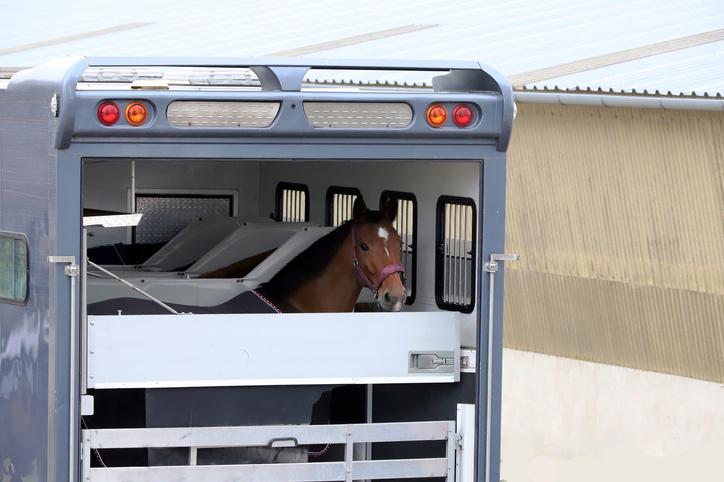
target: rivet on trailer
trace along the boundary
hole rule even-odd
[[[514,112],[511,86],[494,70],[473,62],[334,61],[292,60],[68,58],[17,73],[0,87],[0,458],[4,477],[81,481],[240,480],[370,480],[385,479],[494,481],[499,479],[503,283],[504,237],[506,153]],[[324,82],[340,78],[363,79],[358,83]]]

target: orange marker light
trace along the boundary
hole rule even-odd
[[[141,125],[145,121],[147,116],[147,112],[146,108],[143,104],[139,103],[131,103],[126,107],[125,112],[125,117],[128,123],[135,126]]]
[[[436,128],[442,126],[446,122],[447,118],[447,110],[441,105],[431,105],[427,110],[426,115],[427,121],[429,125]]]
[[[114,102],[108,101],[103,101],[99,106],[97,112],[97,117],[100,122],[105,125],[108,126],[114,125],[120,118],[120,112],[118,106]]]

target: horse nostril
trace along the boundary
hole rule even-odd
[[[389,303],[390,301],[391,303],[391,298],[390,293],[388,290],[384,295],[384,300]]]

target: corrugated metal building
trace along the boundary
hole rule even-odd
[[[508,265],[505,340],[508,347],[724,382],[724,113],[696,111],[536,104],[521,103],[511,148],[508,199],[508,250],[523,253],[521,261]]]

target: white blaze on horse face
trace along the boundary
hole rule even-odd
[[[387,247],[387,243],[389,239],[389,233],[384,227],[380,226],[378,229],[378,236],[385,241],[385,252],[389,258],[390,254]]]

